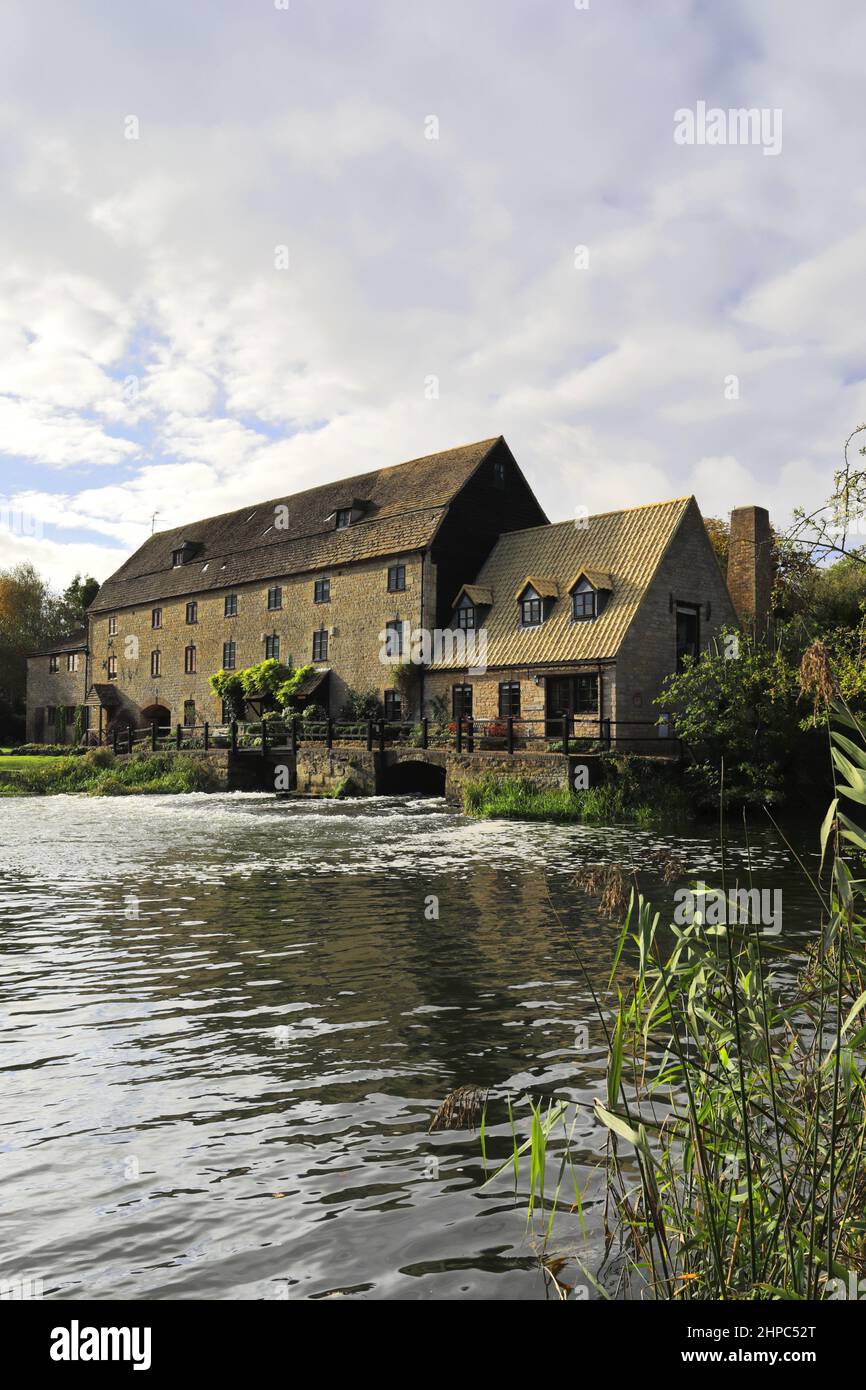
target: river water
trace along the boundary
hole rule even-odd
[[[607,979],[617,930],[572,883],[577,865],[600,861],[642,866],[641,885],[661,906],[672,897],[653,864],[658,851],[675,853],[687,877],[714,877],[720,846],[711,828],[673,836],[623,829],[470,821],[439,800],[293,801],[239,794],[113,798],[51,797],[0,801],[0,1214],[0,1284],[41,1279],[45,1297],[271,1299],[339,1296],[378,1299],[543,1298],[550,1295],[524,1211],[507,1178],[485,1187],[478,1133],[426,1133],[436,1106],[458,1084],[491,1087],[489,1158],[504,1162],[511,1144],[504,1097],[526,1133],[527,1098],[554,1094],[580,1104],[573,1140],[585,1178],[605,1141],[590,1112],[603,1080],[606,1050],[574,949],[599,985]],[[794,947],[815,919],[808,890],[773,830],[760,825],[750,839],[757,884],[784,888],[784,936]],[[600,1186],[589,1182],[586,1242],[568,1211],[559,1216],[553,1244],[595,1266],[601,1254]],[[731,873],[746,862],[741,833],[730,846]]]

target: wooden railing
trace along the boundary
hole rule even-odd
[[[351,722],[328,719],[311,721],[296,716],[290,720],[268,719],[251,723],[152,725],[148,728],[114,730],[109,740],[116,753],[130,753],[147,745],[153,751],[169,748],[210,750],[215,747],[266,754],[279,750],[296,752],[302,744],[319,743],[330,749],[336,744],[363,745],[369,751],[384,751],[388,746],[407,745],[422,748],[453,748],[456,752],[503,751],[511,755],[518,751],[552,751],[565,755],[612,748],[631,743],[651,744],[682,758],[682,741],[654,721],[617,721],[592,716],[566,715],[533,719],[518,717],[483,719],[463,717],[446,725],[434,724],[426,717],[414,722],[381,719]]]

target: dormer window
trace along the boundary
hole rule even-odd
[[[459,629],[468,630],[474,630],[476,626],[476,607],[465,594],[459,604],[456,611],[456,625]]]
[[[522,627],[530,627],[542,625],[543,620],[543,603],[541,597],[532,586],[528,586],[524,591],[520,601],[520,622]]]
[[[493,594],[490,588],[477,585],[465,585],[458,593],[453,603],[455,627],[467,631],[476,630],[483,626],[484,619],[493,602]]]
[[[185,539],[177,546],[172,549],[172,568],[181,567],[192,559],[202,548],[201,543]]]
[[[345,503],[331,511],[325,519],[326,523],[331,523],[335,529],[345,529],[362,519],[370,506],[369,501],[361,498],[349,498],[344,495],[341,502]]]
[[[569,588],[572,601],[572,618],[574,622],[590,622],[599,617],[603,611],[613,586],[612,578],[610,573],[592,570],[581,570]]]
[[[549,615],[551,609],[560,595],[559,582],[554,578],[528,574],[515,596],[518,604],[519,627],[526,628],[541,626]]]
[[[587,580],[582,580],[573,593],[572,597],[573,617],[575,621],[586,621],[594,619],[597,614],[597,594]]]

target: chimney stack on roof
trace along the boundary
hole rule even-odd
[[[768,634],[772,581],[772,538],[768,510],[758,506],[745,506],[734,509],[731,514],[727,579],[727,587],[743,628],[759,640]]]

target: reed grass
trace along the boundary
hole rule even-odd
[[[845,705],[834,702],[830,737],[837,792],[820,831],[823,883],[803,865],[815,892],[817,931],[792,978],[776,971],[778,946],[757,921],[733,925],[726,874],[685,923],[663,923],[648,901],[634,890],[614,956],[608,989],[599,997],[584,969],[608,1045],[605,1095],[594,1107],[608,1134],[606,1155],[605,1260],[589,1277],[605,1295],[681,1300],[818,1299],[841,1297],[866,1269],[866,880],[853,874],[866,849],[866,834],[852,811],[866,805],[866,730]],[[533,1102],[531,1187],[527,1220],[545,1191],[536,1170],[548,1157],[550,1131]],[[547,1118],[563,1114],[556,1101],[548,1101]],[[567,1142],[560,1162],[572,1163]]]

